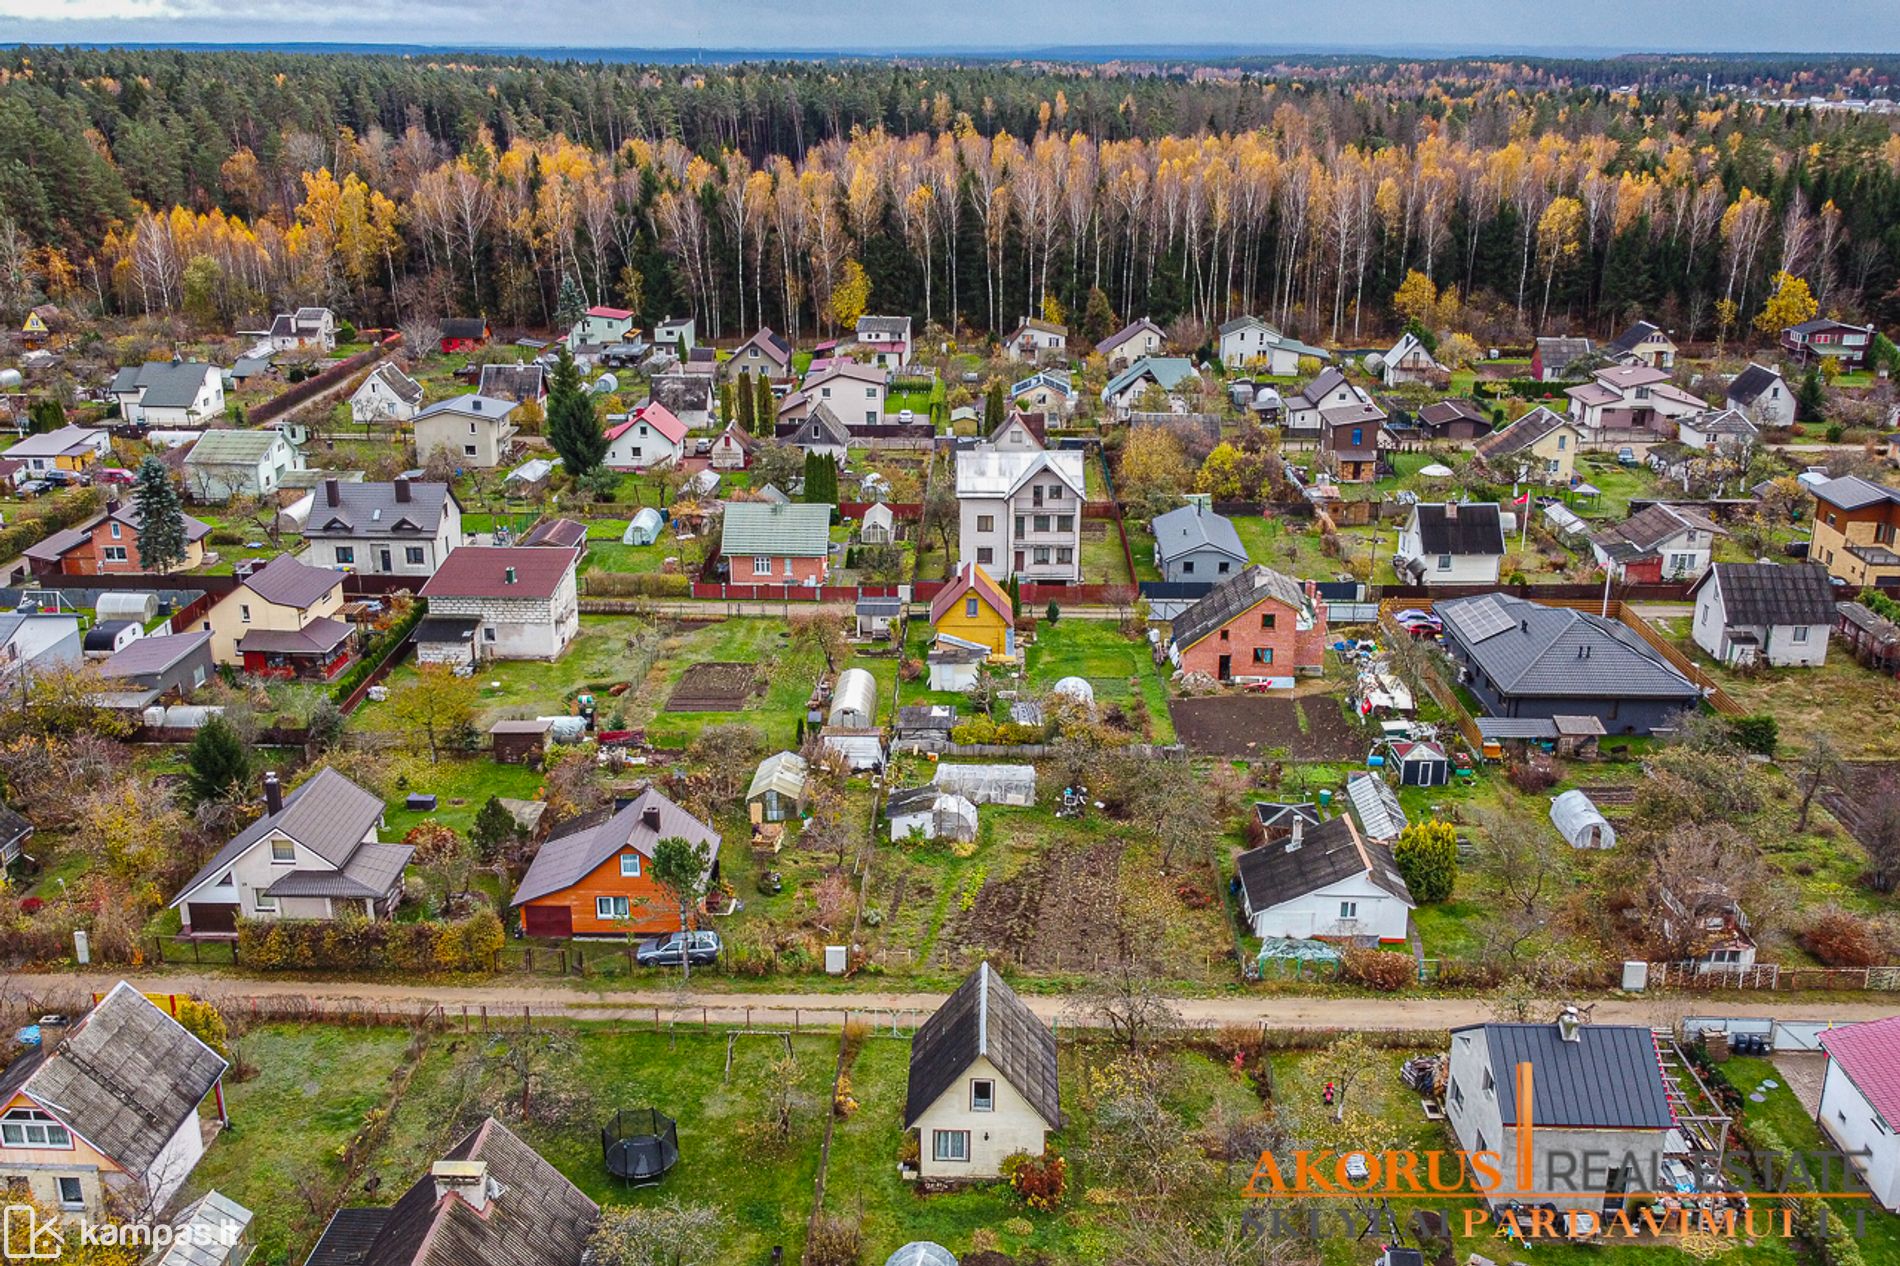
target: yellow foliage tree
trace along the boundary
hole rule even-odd
[[[1059,325],[1067,325],[1067,314],[1064,307],[1056,295],[1051,292],[1044,296],[1041,307],[1042,320]]]
[[[841,278],[833,288],[830,300],[830,314],[839,328],[851,329],[867,310],[870,296],[870,280],[861,263],[854,258],[847,258],[844,262]]]
[[[1430,277],[1416,270],[1410,270],[1392,298],[1394,310],[1404,322],[1417,321],[1429,328],[1438,312],[1438,288]]]
[[[1778,271],[1771,280],[1771,291],[1754,320],[1755,327],[1763,333],[1772,334],[1812,319],[1820,309],[1806,280],[1784,271]]]
[[[1456,370],[1467,367],[1479,359],[1481,350],[1475,339],[1463,332],[1454,332],[1441,340],[1435,354],[1440,363],[1449,369]]]

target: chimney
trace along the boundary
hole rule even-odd
[[[514,585],[517,581],[517,571],[515,567],[510,566],[505,569],[504,583],[508,585]]]
[[[430,1168],[437,1202],[448,1196],[457,1197],[478,1213],[486,1212],[490,1198],[490,1183],[486,1161],[439,1160]]]
[[[281,813],[283,808],[282,788],[278,775],[275,771],[268,771],[264,777],[263,787],[268,815],[275,815]]]
[[[643,809],[641,816],[642,825],[647,829],[657,832],[660,827],[661,816],[659,806],[651,804]]]
[[[1566,1005],[1557,1021],[1560,1039],[1565,1042],[1580,1043],[1583,1021],[1575,1005]]]
[[[397,478],[394,482],[394,492],[396,503],[408,503],[412,500],[411,480],[406,476]]]
[[[340,495],[339,480],[335,478],[328,478],[324,480],[325,501],[328,507],[334,508],[339,505]]]
[[[1287,842],[1285,851],[1290,853],[1298,851],[1302,847],[1304,822],[1303,816],[1296,811],[1292,817],[1291,834]]]
[[[478,395],[472,399],[472,406],[473,411],[478,413],[482,411],[482,398]]]

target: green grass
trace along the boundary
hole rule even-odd
[[[421,766],[423,773],[387,803],[384,838],[399,841],[412,828],[427,820],[435,820],[465,835],[490,796],[531,800],[541,784],[541,775],[524,765],[500,764],[485,758],[445,759],[435,764]],[[411,811],[403,807],[408,790],[436,794],[439,808],[432,812]]]
[[[1644,464],[1620,465],[1613,453],[1592,452],[1580,455],[1576,468],[1577,477],[1599,488],[1603,494],[1600,498],[1564,497],[1572,510],[1582,518],[1620,521],[1628,516],[1631,499],[1654,497],[1658,492],[1658,483],[1654,472]]]
[[[1176,736],[1167,709],[1166,680],[1152,662],[1145,644],[1125,639],[1112,623],[1095,620],[1062,620],[1052,625],[1045,619],[1039,622],[1036,640],[1026,655],[1027,682],[1046,690],[1064,677],[1079,676],[1091,682],[1098,706],[1129,703],[1138,692],[1147,706],[1151,736],[1156,743],[1171,743]]]
[[[1232,521],[1251,561],[1271,567],[1299,578],[1332,579],[1342,568],[1342,561],[1329,556],[1323,551],[1317,528],[1309,521],[1263,516],[1235,516]]]

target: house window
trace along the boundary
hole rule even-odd
[[[354,565],[356,559],[354,546],[335,546],[335,559],[338,565]]]
[[[1437,570],[1442,571],[1447,571],[1451,570],[1453,561],[1453,556],[1449,554],[1442,554],[1438,556],[1437,565]]]
[[[1338,917],[1342,920],[1352,920],[1357,918],[1357,901],[1341,901],[1339,906],[1340,912]]]
[[[1058,515],[1056,522],[1058,531],[1066,533],[1073,531],[1074,527],[1074,515]]]
[[[1559,452],[1565,451],[1567,444],[1567,436],[1560,434],[1557,437],[1557,448]]]
[[[1027,520],[1026,516],[1018,514],[1014,518],[1014,529],[1016,534],[1020,536],[1026,531],[1026,526]]]
[[[969,1158],[970,1131],[954,1130],[935,1130],[933,1134],[933,1159],[940,1162],[967,1162]]]
[[[1039,533],[1044,533],[1050,531],[1051,516],[1044,514],[1034,515],[1034,530]]]
[[[476,456],[477,448],[474,444],[464,445],[464,454],[471,457]]]
[[[1260,618],[1260,628],[1263,630],[1273,630],[1276,626],[1276,613],[1263,613]]]
[[[973,618],[977,616],[978,612],[979,600],[975,597],[968,597],[965,603],[965,613],[966,617]]]
[[[630,852],[620,855],[620,873],[623,877],[638,878],[641,874],[641,858],[637,852]]]
[[[772,561],[770,557],[762,556],[755,556],[752,561],[752,571],[755,576],[770,576],[772,571]]]
[[[628,897],[604,897],[596,897],[596,917],[601,921],[624,920],[630,918],[630,902]]]
[[[59,1199],[62,1209],[83,1209],[85,1205],[82,1183],[78,1177],[70,1176],[57,1176],[56,1181]]]
[[[1194,563],[1190,560],[1183,562],[1182,567],[1183,574],[1193,574],[1194,570]]]
[[[1219,632],[1219,640],[1223,642],[1229,641],[1229,630],[1223,627]]]
[[[73,1142],[68,1131],[48,1114],[40,1110],[22,1108],[8,1112],[0,1121],[0,1143],[10,1147],[39,1147],[70,1148]]]
[[[1810,630],[1809,626],[1801,625],[1803,626],[1795,626],[1792,630],[1792,642],[1799,644],[1805,643],[1809,640]]]
[[[1045,565],[1049,564],[1051,557],[1051,552],[1049,548],[1040,546],[1034,549],[1034,562],[1038,565]]]
[[[254,899],[254,912],[260,915],[275,915],[278,911],[278,901],[275,897],[260,893]]]
[[[1456,1080],[1452,1079],[1449,1084],[1448,1096],[1456,1108],[1462,1109],[1464,1105],[1464,1099],[1462,1088]]]
[[[1074,559],[1074,553],[1072,547],[1058,547],[1056,552],[1057,556],[1057,563],[1064,565],[1069,565],[1073,563]]]
[[[241,623],[247,624],[251,622],[251,609],[249,604],[240,604],[239,612]]]
[[[1229,573],[1231,564],[1227,561],[1220,561],[1217,565],[1217,574],[1225,575]]]
[[[980,532],[991,532],[995,530],[995,521],[993,515],[978,515],[976,521],[976,529]]]
[[[273,864],[295,864],[295,846],[293,842],[281,839],[273,839],[271,843],[271,860]]]
[[[127,549],[123,546],[106,546],[103,550],[104,560],[110,562],[124,562],[128,560]]]
[[[1059,485],[1049,487],[1047,495],[1051,502],[1063,500],[1063,488]]]
[[[1253,657],[1254,663],[1269,665],[1273,663],[1274,648],[1266,647],[1254,648]]]
[[[995,1110],[994,1082],[986,1079],[974,1079],[971,1083],[971,1111],[990,1112]]]
[[[413,546],[405,548],[405,560],[408,565],[422,565],[425,560],[425,553],[422,547]]]
[[[1350,446],[1354,448],[1358,448],[1363,447],[1363,428],[1353,428],[1351,433]]]
[[[483,630],[484,640],[488,642],[496,642],[498,637],[497,631],[493,626],[485,626]]]
[[[991,547],[979,547],[977,550],[977,564],[987,566],[993,564],[994,552]]]
[[[110,534],[111,538],[116,540],[121,538],[122,534],[122,525],[117,522],[110,523]]]
[[[1495,1092],[1495,1078],[1491,1069],[1487,1068],[1484,1073],[1482,1081],[1482,1088],[1487,1094],[1491,1094]]]

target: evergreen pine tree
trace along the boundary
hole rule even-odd
[[[767,436],[774,434],[777,409],[777,404],[770,381],[762,372],[756,380],[757,399],[755,405],[755,434]]]
[[[251,776],[250,752],[233,726],[221,716],[213,716],[197,731],[187,753],[186,790],[193,804],[216,800],[248,784]]]
[[[1083,317],[1077,332],[1085,352],[1116,331],[1116,318],[1106,294],[1098,287],[1092,287],[1087,295]]]
[[[562,343],[549,385],[546,403],[546,435],[571,477],[578,478],[601,465],[607,451],[607,441],[596,414],[594,402],[582,385],[580,371],[566,346]]]
[[[48,396],[36,400],[29,408],[28,415],[32,432],[41,433],[57,430],[66,425],[66,416],[64,408],[56,398]]]
[[[742,431],[749,434],[756,432],[756,410],[757,402],[750,370],[740,372],[736,394],[737,420]]]
[[[1824,420],[1825,410],[1825,396],[1823,384],[1818,368],[1810,365],[1796,392],[1796,402],[1800,419],[1809,422],[1820,422]]]
[[[585,317],[588,305],[586,297],[571,273],[564,273],[560,285],[556,309],[556,320],[565,330],[577,324]]]
[[[824,503],[822,480],[822,465],[828,460],[814,450],[808,450],[805,456],[801,501],[808,504],[819,504]]]
[[[147,456],[140,465],[133,494],[133,502],[140,515],[137,531],[137,547],[141,568],[162,574],[185,562],[188,548],[185,519],[180,498],[167,467],[154,456]]]
[[[1021,619],[1021,604],[1020,577],[1012,572],[1008,584],[1008,594],[1010,602],[1012,622]]]
[[[733,383],[729,381],[720,384],[719,391],[719,420],[722,425],[728,424],[735,418],[735,404]]]
[[[483,862],[491,862],[498,858],[506,844],[520,836],[519,826],[513,815],[502,805],[499,797],[491,795],[472,823],[469,838]]]
[[[994,434],[1004,420],[1006,410],[1003,383],[998,379],[991,381],[986,394],[983,421],[983,433],[986,437]]]

